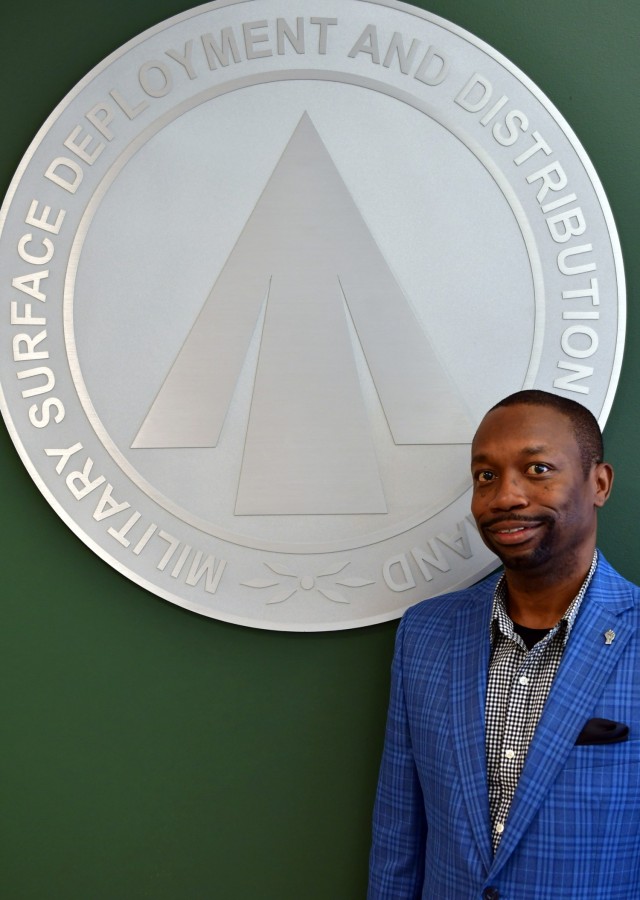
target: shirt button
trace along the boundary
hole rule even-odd
[[[505,828],[504,823],[500,822],[495,825],[495,830],[497,834],[501,834],[503,833]]]
[[[529,679],[528,677],[523,675],[519,679],[519,683],[524,686],[528,685],[529,683]]]
[[[512,760],[515,756],[515,751],[512,749],[507,749],[505,752],[505,757],[510,760]]]
[[[499,900],[500,896],[498,889],[494,887],[488,887],[483,890],[483,900]]]

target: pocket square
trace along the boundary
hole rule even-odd
[[[576,741],[576,745],[596,745],[622,742],[628,740],[629,728],[626,724],[607,719],[599,718],[593,718],[588,720],[581,732]]]

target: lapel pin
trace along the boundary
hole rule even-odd
[[[615,633],[613,630],[609,629],[604,633],[605,643],[607,645],[611,645],[615,637]]]

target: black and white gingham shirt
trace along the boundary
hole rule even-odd
[[[491,629],[491,654],[485,712],[487,769],[493,845],[495,851],[503,834],[510,806],[532,737],[540,717],[581,603],[597,565],[597,550],[588,574],[578,593],[560,621],[529,652],[521,637],[515,632],[513,624],[506,611],[506,583],[503,576],[497,584],[494,595]]]

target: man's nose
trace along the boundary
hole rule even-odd
[[[499,479],[496,483],[496,488],[491,500],[491,505],[493,509],[505,510],[526,507],[529,502],[525,487],[521,478],[512,475]]]

